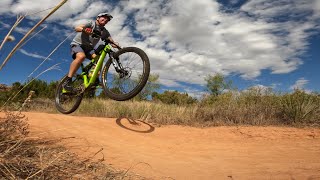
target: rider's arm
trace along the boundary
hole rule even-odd
[[[112,38],[108,30],[104,29],[102,35],[101,39],[107,43],[110,43],[112,47],[117,48],[119,48],[119,43],[115,42]]]
[[[81,24],[75,27],[75,31],[78,32],[84,32],[88,34],[91,34],[92,32],[92,22],[90,21],[85,24]],[[87,29],[88,28],[90,29]]]
[[[108,38],[107,38],[110,43],[115,44],[116,43],[112,38],[110,35]]]
[[[76,27],[75,26],[75,31],[78,32],[83,32],[88,34],[92,34],[92,29],[91,28],[86,26],[87,25],[80,25]]]
[[[85,27],[85,25],[83,24],[81,25],[79,25],[75,27],[75,31],[78,32],[82,32]]]
[[[117,48],[119,47],[119,43],[114,41],[110,35],[108,38],[107,38],[110,43],[112,47]]]

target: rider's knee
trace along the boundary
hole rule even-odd
[[[75,60],[81,62],[85,60],[86,56],[84,53],[77,53],[76,56]]]
[[[92,54],[91,55],[92,60],[93,59],[96,58],[97,55],[94,53]]]

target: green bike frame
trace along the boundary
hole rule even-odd
[[[87,88],[95,82],[98,77],[99,73],[99,72],[102,68],[104,60],[106,56],[111,50],[111,46],[108,44],[107,44],[102,51],[99,57],[98,55],[94,60],[93,58],[90,63],[95,64],[96,61],[96,67],[94,69],[93,73],[91,77],[88,77],[88,73],[85,70],[85,68],[90,65],[88,65],[85,67],[83,66],[85,65],[81,64],[82,72],[80,76],[83,78],[84,82],[85,89],[86,88]],[[99,58],[98,61],[96,59]]]

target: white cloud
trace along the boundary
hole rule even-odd
[[[207,95],[208,95],[208,92],[202,90],[190,88],[186,88],[185,91],[190,96],[197,99],[201,99]]]
[[[279,3],[283,5],[280,9],[278,3],[266,3],[266,1],[251,1],[243,6],[238,12],[232,13],[225,13],[221,10],[222,6],[216,2],[207,0],[199,1],[193,1],[189,3],[180,0],[176,0],[166,4],[162,1],[150,2],[146,6],[144,1],[135,1],[137,4],[122,2],[123,6],[123,12],[130,13],[135,10],[134,20],[131,24],[135,25],[134,30],[130,31],[140,34],[143,38],[143,42],[139,43],[147,52],[152,62],[152,70],[160,74],[160,78],[169,78],[192,83],[204,84],[203,75],[212,74],[218,72],[225,75],[237,73],[246,79],[252,79],[260,76],[262,70],[269,69],[275,74],[280,74],[289,73],[297,69],[304,62],[297,57],[305,52],[308,46],[307,39],[310,35],[306,32],[315,27],[315,23],[310,19],[306,19],[309,21],[302,22],[289,18],[282,22],[277,22],[275,18],[279,15],[284,15],[283,10],[286,12],[294,11],[299,13],[313,8],[306,3],[292,2],[285,4],[286,0]],[[257,19],[243,14],[244,11],[257,16]],[[267,12],[262,11],[267,8]]]
[[[21,34],[26,34],[30,29],[31,28],[23,27],[17,27],[13,30]]]
[[[294,85],[290,86],[291,91],[292,90],[297,89],[301,89],[299,90],[305,89],[305,87],[308,83],[310,81],[304,78],[301,78],[297,80]]]
[[[1,26],[0,29],[4,28],[8,28],[7,29],[11,27],[9,24],[5,23],[4,23],[0,21]]]
[[[82,7],[78,7],[83,10],[81,11],[73,11],[73,9],[71,9],[73,3],[77,5],[78,1],[74,1],[70,3],[69,3],[67,7],[63,7],[66,9],[61,8],[61,11],[69,10],[70,14],[75,15],[72,17],[68,17],[68,14],[60,15],[60,21],[61,19],[64,23],[63,24],[70,27],[73,27],[77,25],[82,24],[89,20],[94,20],[95,18],[99,13],[107,11],[109,9],[111,9],[110,5],[109,5],[102,1],[97,1],[89,3],[85,1],[81,1],[83,5],[80,6]],[[84,9],[83,9],[86,5],[87,7]]]
[[[32,53],[28,52],[27,51],[23,49],[19,49],[20,52],[28,56],[39,59],[44,59],[47,58],[36,53]]]
[[[318,17],[320,14],[320,1],[318,0],[314,0],[313,3],[314,10]]]
[[[121,2],[123,6],[125,6],[127,11],[130,12],[135,11],[133,10],[138,10],[147,6],[148,5],[148,1],[144,0],[130,0],[132,1],[122,2]]]
[[[182,87],[181,84],[177,83],[175,80],[162,78],[159,80],[160,84],[161,84],[165,85],[169,87]]]
[[[27,17],[29,18],[36,19],[42,18],[46,15],[56,6],[60,3],[60,1],[42,0],[38,2],[34,0],[20,0],[16,2],[10,8],[12,13],[17,14],[26,14],[31,15]],[[54,13],[49,19],[50,20],[64,20],[70,17],[70,16],[78,14],[80,12],[84,11],[85,9],[88,5],[88,0],[68,0],[65,4]],[[101,7],[97,7],[98,9]],[[47,11],[42,11],[45,10]]]
[[[9,12],[10,10],[10,8],[8,8],[11,4],[13,1],[14,0],[1,0],[0,3],[0,14]]]
[[[221,73],[225,75],[237,74],[246,79],[258,78],[263,70],[269,70],[274,74],[284,74],[292,72],[300,67],[303,61],[300,57],[309,48],[308,39],[311,35],[309,31],[315,29],[320,16],[320,4],[318,0],[296,1],[280,0],[276,1],[260,0],[250,0],[238,9],[234,9],[232,13],[225,12],[223,5],[214,0],[189,1],[177,0],[168,1],[164,0],[154,1],[140,0],[120,1],[117,6],[113,6],[106,1],[82,0],[68,0],[66,4],[51,17],[49,22],[58,22],[72,30],[73,26],[95,17],[100,12],[109,11],[115,18],[106,25],[115,40],[123,46],[137,46],[146,51],[151,61],[151,72],[159,74],[161,83],[170,86],[179,86],[179,81],[197,84],[205,84],[204,77],[208,74]],[[12,5],[12,0],[0,0],[0,14],[11,12],[14,14],[26,12],[37,12],[47,8],[55,6],[58,2],[49,0],[19,0]],[[48,11],[39,14],[35,14],[33,18],[42,18]],[[237,4],[238,0],[232,0],[231,4]]]

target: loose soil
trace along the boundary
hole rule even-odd
[[[316,128],[263,127],[221,127],[199,128],[172,125],[168,126],[160,126],[155,124],[122,118],[79,117],[70,115],[38,113],[25,113],[30,125],[30,130],[33,136],[42,136],[62,138],[61,142],[73,151],[81,156],[93,156],[93,158],[102,160],[106,163],[118,169],[138,174],[149,179],[320,179],[320,129]]]

